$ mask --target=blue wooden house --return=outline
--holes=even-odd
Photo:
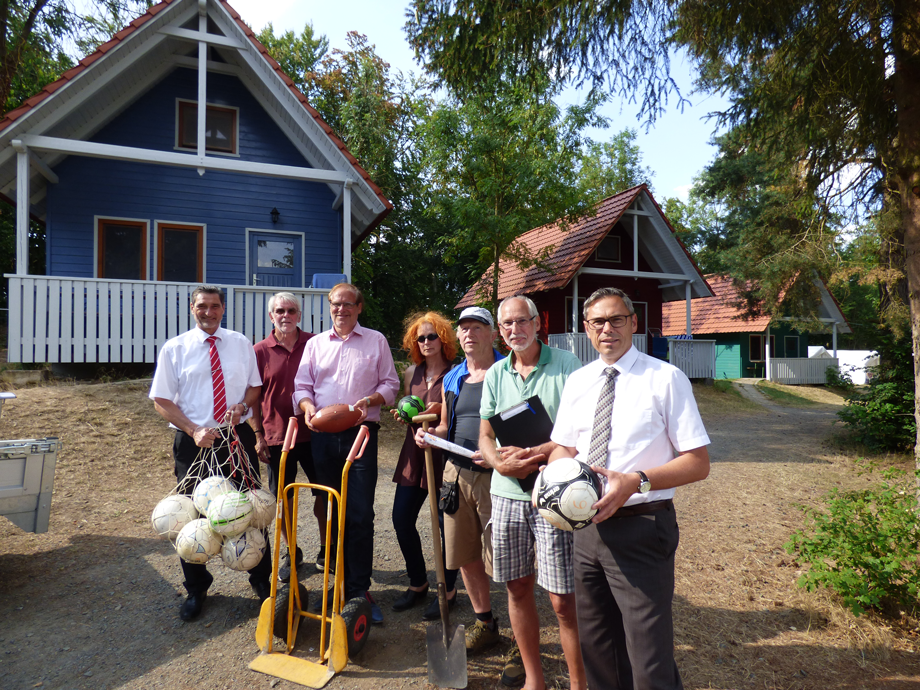
[[[304,298],[304,328],[316,332],[328,326],[323,275],[351,276],[351,251],[385,218],[392,205],[230,6],[220,0],[162,0],[56,81],[0,119],[0,193],[15,204],[17,221],[16,273],[8,276],[10,362],[154,362],[158,345],[191,326],[187,299],[194,286],[204,282],[224,286],[227,296],[226,325],[259,340],[268,331],[267,298],[282,287]],[[28,275],[28,218],[44,222],[47,240],[46,276]]]

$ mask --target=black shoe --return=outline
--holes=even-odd
[[[323,604],[323,597],[318,596],[311,606],[314,613],[321,613]],[[326,599],[328,603],[327,606],[327,614],[331,614],[333,602],[334,587],[328,590]]]
[[[259,600],[260,604],[271,596],[271,585],[269,581],[265,581],[263,582],[259,582],[252,584],[253,590]]]
[[[290,552],[287,550],[279,568],[278,575],[279,581],[285,582],[290,580],[291,572],[291,565]],[[301,548],[296,546],[295,567],[298,571],[300,566],[303,562],[303,554]]]
[[[401,612],[407,610],[415,606],[426,599],[429,588],[426,583],[425,589],[421,591],[416,591],[408,588],[392,605],[392,611]]]
[[[193,620],[199,616],[203,608],[203,604],[206,598],[206,591],[201,593],[189,594],[187,598],[180,608],[180,619],[184,621],[189,621]]]
[[[440,612],[439,597],[435,596],[423,614],[423,619],[427,621],[431,621],[440,619]],[[458,593],[455,592],[455,595],[447,600],[449,610],[454,608],[458,599]]]

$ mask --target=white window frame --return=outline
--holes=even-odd
[[[99,277],[99,242],[100,222],[111,221],[131,223],[144,225],[145,261],[145,278],[141,279],[150,283],[152,274],[151,267],[150,226],[150,221],[145,219],[107,215],[94,215],[93,228],[93,279],[109,279]]]
[[[235,130],[236,152],[227,152],[211,150],[206,150],[206,155],[222,156],[240,158],[240,140],[239,134],[240,124],[240,111],[239,107],[216,103],[206,102],[206,109],[210,107],[228,110],[233,110],[236,112],[235,123]],[[174,150],[184,152],[197,151],[197,148],[193,148],[180,146],[180,103],[185,103],[197,105],[197,101],[193,99],[185,99],[177,98],[175,107],[174,142]]]
[[[202,231],[202,283],[207,285],[207,224],[177,220],[155,219],[154,222],[153,253],[152,260],[153,273],[157,274],[160,231],[161,225],[168,225],[191,226],[200,227]]]

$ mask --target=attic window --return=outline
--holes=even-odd
[[[621,262],[621,249],[620,238],[608,235],[600,243],[596,251],[596,259],[599,261],[605,261],[617,263]]]
[[[237,154],[238,130],[238,109],[209,105],[206,107],[205,138],[205,151],[228,154]],[[197,150],[197,102],[178,100],[177,147],[181,149]]]

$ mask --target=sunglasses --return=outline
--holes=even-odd
[[[418,343],[422,343],[426,341],[426,340],[430,342],[438,339],[439,335],[435,333],[430,334],[418,336],[416,340]]]

